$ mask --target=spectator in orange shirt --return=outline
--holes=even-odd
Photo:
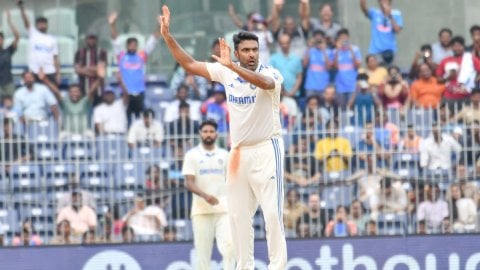
[[[401,140],[399,147],[399,150],[403,150],[407,153],[411,154],[415,154],[419,153],[419,149],[422,138],[417,134],[412,124],[410,124],[409,126],[408,124],[407,136]]]
[[[413,106],[420,108],[437,108],[441,101],[443,92],[445,91],[445,85],[438,83],[437,79],[432,76],[432,71],[428,64],[424,63],[419,66],[420,74],[420,78],[414,81],[411,86],[410,93],[410,103],[413,103]]]

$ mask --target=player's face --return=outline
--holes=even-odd
[[[216,140],[217,136],[217,133],[214,127],[209,125],[205,125],[200,131],[200,137],[203,144],[209,146],[214,144]]]
[[[259,46],[257,41],[253,40],[244,40],[239,43],[237,50],[235,50],[235,55],[238,60],[239,61],[241,66],[248,69],[252,71],[255,71],[258,65],[259,53]]]

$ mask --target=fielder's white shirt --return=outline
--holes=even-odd
[[[93,115],[93,119],[95,124],[102,124],[105,133],[127,133],[127,119],[126,112],[127,108],[122,99],[118,99],[108,106],[105,102],[100,104],[94,109]]]
[[[206,66],[212,80],[222,83],[225,87],[230,120],[230,134],[233,147],[241,146],[254,145],[263,142],[272,138],[281,136],[281,130],[280,113],[279,111],[281,86],[283,82],[283,78],[278,70],[270,66],[266,66],[259,63],[256,72],[272,78],[275,82],[275,88],[265,90],[259,88],[243,79],[236,73],[219,63],[206,63]]]
[[[206,200],[195,194],[193,196],[191,215],[211,214],[220,213],[226,213],[227,209],[226,196],[226,170],[228,158],[228,152],[224,149],[220,148],[216,146],[212,151],[207,150],[201,146],[200,144],[186,153],[184,160],[182,172],[183,176],[190,175],[195,176],[195,183],[201,190],[210,195],[214,196],[219,200],[219,204],[212,206]]]
[[[32,25],[29,30],[29,44],[28,65],[29,69],[35,73],[39,72],[40,68],[43,68],[43,72],[46,74],[52,74],[56,72],[56,69],[54,63],[54,56],[58,55],[58,43],[56,39],[52,36],[48,34],[43,33],[39,31]]]

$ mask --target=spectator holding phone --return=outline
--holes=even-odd
[[[399,68],[395,66],[388,67],[388,73],[387,82],[379,87],[378,95],[382,102],[383,108],[388,109],[397,109],[403,111],[409,96],[409,88],[407,83],[403,79]]]

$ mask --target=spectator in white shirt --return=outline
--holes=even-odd
[[[107,87],[104,91],[103,96],[103,103],[94,108],[93,115],[93,120],[95,125],[95,129],[98,134],[125,134],[127,131],[127,117],[126,113],[129,100],[129,96],[124,88],[125,87],[120,87],[122,90],[122,95],[121,99],[116,99],[115,90]]]
[[[165,213],[163,209],[159,207],[148,202],[146,207],[143,196],[140,193],[135,199],[135,204],[134,208],[127,213],[123,220],[127,226],[133,229],[137,241],[156,241],[160,240],[161,234],[161,230],[168,225]]]
[[[448,28],[443,28],[439,31],[438,38],[439,36],[439,41],[432,44],[432,55],[433,63],[439,65],[442,60],[447,57],[453,56],[453,52],[451,47],[450,42],[452,38],[452,30]]]
[[[164,132],[163,126],[160,122],[155,120],[155,115],[153,110],[148,109],[143,112],[143,117],[132,124],[128,133],[128,144],[130,148],[134,148],[137,144],[141,144],[150,145],[156,147],[160,147],[163,140]]]
[[[439,232],[441,224],[445,218],[449,216],[449,211],[447,202],[440,198],[440,190],[437,184],[430,184],[424,186],[424,191],[426,198],[426,200],[420,203],[418,207],[417,214],[417,222],[424,221],[427,227],[427,232],[434,233]]]
[[[190,111],[189,115],[191,120],[196,121],[201,121],[201,102],[189,99],[188,98],[188,87],[182,83],[177,89],[176,97],[173,101],[169,102],[165,110],[164,119],[164,123],[169,123],[178,120],[180,116],[179,109],[179,105],[183,102],[189,104]]]
[[[71,205],[65,207],[59,211],[57,218],[57,225],[64,220],[69,221],[75,236],[79,237],[89,230],[95,230],[97,223],[97,217],[95,211],[87,205],[83,205],[82,198],[82,193],[78,191],[73,191],[71,195]]]
[[[420,148],[420,166],[428,171],[432,171],[441,170],[446,172],[450,172],[452,168],[452,154],[456,154],[457,156],[462,149],[461,145],[449,134],[442,134],[440,125],[435,123],[432,126],[432,134],[421,143]]]
[[[48,24],[48,20],[44,17],[38,17],[35,21],[35,26],[32,26],[26,13],[24,7],[24,1],[18,0],[17,3],[20,9],[25,28],[28,29],[29,44],[28,63],[29,70],[31,70],[37,76],[42,68],[48,79],[54,84],[59,85],[61,80],[60,65],[58,55],[58,42],[56,38],[51,35],[47,34]]]

